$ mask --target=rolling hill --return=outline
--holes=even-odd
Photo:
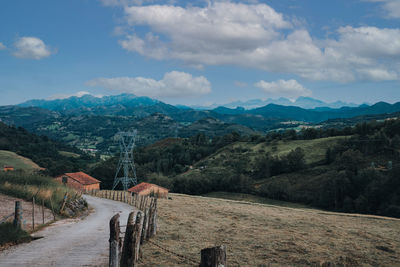
[[[30,165],[34,168],[36,168],[36,166],[28,160],[23,159],[22,157],[29,158],[33,162],[39,166],[47,169],[48,174],[55,175],[68,171],[85,170],[88,164],[94,161],[94,158],[84,153],[78,149],[52,140],[45,136],[40,136],[30,133],[26,129],[12,127],[0,122],[0,150],[5,161],[12,160],[12,164],[16,164],[23,169],[29,169],[26,164]],[[71,157],[71,155],[79,155],[79,157]],[[25,161],[25,166],[20,160]],[[68,155],[64,154],[69,151]]]
[[[40,166],[35,163],[31,160],[25,157],[23,157],[15,153],[10,151],[0,150],[0,169],[4,166],[11,166],[16,170],[20,170],[28,172],[31,172],[36,170],[40,170]]]

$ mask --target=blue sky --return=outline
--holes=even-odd
[[[262,99],[284,97],[294,99],[300,96],[310,96],[329,102],[340,100],[357,103],[382,101],[393,102],[400,101],[400,0],[347,0],[323,1],[319,0],[223,1],[199,1],[115,0],[70,0],[66,1],[44,0],[5,0],[0,2],[0,105],[15,104],[33,98],[60,98],[89,92],[95,95],[108,95],[126,92],[149,96],[174,104],[200,105],[258,98]]]

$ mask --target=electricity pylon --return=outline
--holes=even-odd
[[[134,130],[130,132],[125,132],[119,131],[116,136],[119,140],[120,152],[120,157],[117,169],[115,176],[113,185],[112,190],[114,190],[120,181],[125,192],[129,188],[130,184],[135,185],[137,184],[136,170],[135,167],[133,154],[133,150],[135,146],[136,137],[138,131]],[[122,168],[123,170],[123,176],[118,176]],[[132,176],[129,175],[132,174]]]

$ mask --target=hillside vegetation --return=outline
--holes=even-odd
[[[29,159],[16,154],[16,153],[10,151],[0,150],[0,169],[4,166],[11,166],[16,170],[20,170],[28,172],[36,171],[40,170],[40,166],[35,163],[31,160]]]
[[[30,201],[31,201],[34,196],[37,203],[42,203],[42,201],[47,208],[54,210],[55,213],[61,213],[61,207],[66,193],[68,193],[68,201],[70,202],[75,201],[81,197],[76,191],[57,182],[51,177],[41,175],[16,172],[0,172],[0,193]],[[80,212],[80,210],[71,210],[71,215],[75,212]]]
[[[17,164],[17,166],[25,166],[21,169],[30,169],[27,166],[31,164],[29,160],[22,160],[27,164],[19,165],[21,162],[19,157],[9,152],[13,152],[21,156],[29,159],[37,165],[32,165],[33,167],[39,166],[45,168],[45,173],[54,176],[65,172],[82,170],[86,169],[87,164],[94,161],[94,158],[84,153],[78,149],[52,140],[45,136],[39,136],[31,133],[20,127],[16,128],[2,123],[0,121],[0,151],[9,151],[0,153],[0,157],[5,161],[10,160],[14,162],[5,164],[10,165]]]
[[[239,193],[248,193],[279,200],[295,202],[329,210],[375,214],[400,217],[400,134],[400,120],[389,120],[381,122],[374,121],[340,129],[304,129],[299,132],[292,130],[277,132],[271,132],[264,136],[259,135],[243,136],[235,132],[221,137],[209,137],[203,134],[199,134],[190,138],[179,138],[169,139],[135,150],[135,159],[139,181],[150,181],[170,189],[174,192],[199,195],[217,191],[225,191]],[[118,158],[113,158],[98,165],[92,170],[92,174],[103,181],[102,185],[106,188],[111,186]]]

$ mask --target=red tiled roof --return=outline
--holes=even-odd
[[[163,189],[168,190],[168,189],[161,187],[157,185],[144,182],[141,183],[135,186],[130,188],[131,189],[128,189],[129,192],[138,193],[149,188],[153,187],[153,186]]]
[[[93,184],[100,183],[100,181],[94,178],[83,172],[78,172],[74,173],[67,173],[63,174],[77,181],[83,185],[88,185]]]

